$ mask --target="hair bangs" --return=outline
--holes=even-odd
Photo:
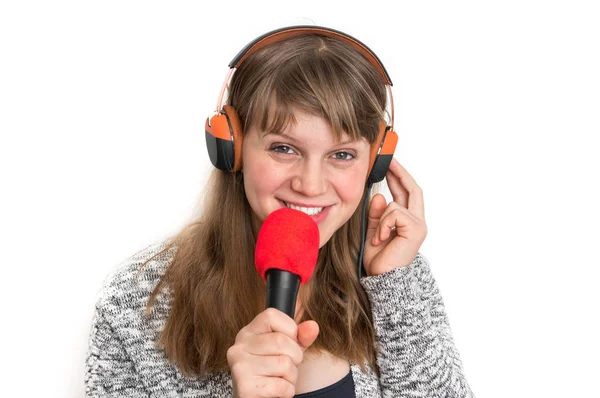
[[[373,87],[365,79],[361,79],[348,62],[332,53],[325,48],[302,56],[289,59],[283,67],[266,77],[255,90],[247,115],[251,118],[250,125],[255,126],[263,132],[280,133],[285,130],[290,122],[295,123],[294,110],[299,110],[315,116],[322,117],[328,121],[336,138],[341,141],[344,135],[355,141],[365,137],[370,144],[376,140],[383,114],[381,103],[373,94]]]
[[[279,99],[275,90],[263,96],[258,96],[251,113],[255,119],[254,125],[263,133],[273,133],[278,134],[284,132],[290,122],[296,124],[296,119],[294,113],[294,103]],[[269,101],[259,100],[266,97]]]

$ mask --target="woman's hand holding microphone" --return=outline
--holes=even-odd
[[[314,321],[306,321],[297,325],[293,319],[281,311],[272,308],[268,308],[256,316],[251,323],[244,327],[237,335],[234,345],[230,347],[227,353],[228,364],[231,370],[233,385],[233,396],[237,398],[276,397],[293,397],[295,393],[295,386],[298,374],[297,366],[302,363],[304,352],[317,338],[319,331],[318,324]]]

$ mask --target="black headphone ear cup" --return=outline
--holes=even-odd
[[[397,143],[398,137],[395,131],[392,131],[390,126],[387,126],[385,122],[382,122],[378,138],[371,146],[371,153],[370,160],[371,162],[367,181],[372,184],[382,181],[385,177],[392,160]]]
[[[241,160],[242,138],[241,124],[237,113],[233,107],[226,104],[219,113],[207,119],[205,126],[205,135],[208,153],[212,164],[217,168],[224,171],[235,172],[241,168]]]
[[[242,144],[243,138],[241,122],[238,115],[236,110],[232,106],[228,105],[224,105],[222,112],[226,114],[229,123],[229,127],[233,142],[233,152],[232,156],[233,162],[232,172],[236,172],[240,170],[242,165]]]

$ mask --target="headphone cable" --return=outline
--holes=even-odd
[[[357,269],[358,279],[360,280],[362,274],[363,264],[363,259],[365,243],[366,235],[366,212],[368,200],[373,183],[370,181],[368,181],[366,191],[365,189],[365,194],[362,212],[361,233],[361,243],[358,260]]]

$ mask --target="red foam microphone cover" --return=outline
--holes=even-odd
[[[255,253],[255,263],[257,270],[263,279],[266,279],[266,272],[270,269],[275,268],[285,270],[300,276],[300,285],[306,283],[310,278],[316,265],[318,254],[320,237],[318,227],[314,220],[306,214],[300,211],[288,208],[281,208],[268,215],[262,225],[258,235]]]

